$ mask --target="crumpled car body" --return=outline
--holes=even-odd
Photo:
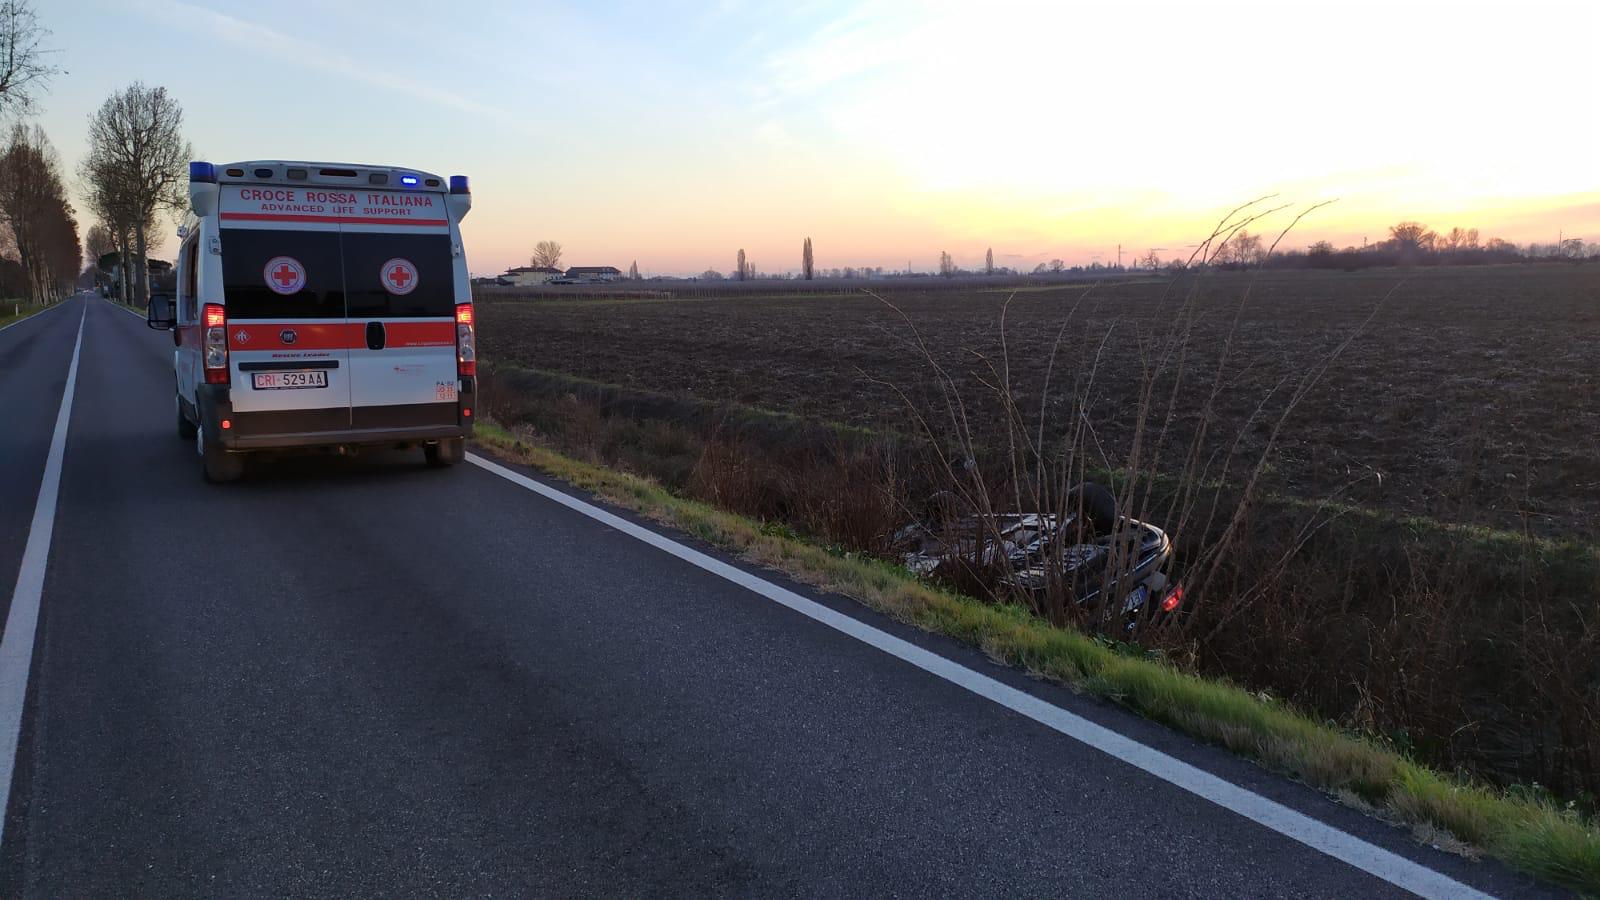
[[[1130,614],[1145,611],[1170,613],[1182,603],[1182,589],[1165,574],[1173,555],[1171,541],[1162,528],[1124,516],[1117,527],[1095,529],[1084,516],[1027,513],[1007,513],[990,516],[966,515],[935,524],[915,523],[897,531],[892,544],[905,567],[919,575],[929,575],[950,562],[1005,571],[1004,582],[1023,592],[1042,596],[1054,584],[1068,591],[1079,605],[1100,605],[1100,596],[1107,587],[1123,592],[1122,611]]]

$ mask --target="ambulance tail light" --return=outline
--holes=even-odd
[[[204,331],[203,336],[203,347],[205,378],[207,384],[229,384],[226,316],[224,307],[219,304],[208,303],[204,305],[203,312]]]
[[[457,328],[456,341],[458,352],[458,376],[476,376],[476,367],[473,307],[470,303],[456,305],[456,318]]]

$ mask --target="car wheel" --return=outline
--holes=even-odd
[[[177,424],[177,432],[180,438],[186,440],[194,439],[196,435],[196,425],[184,415],[181,400],[175,395],[176,418]]]
[[[243,474],[244,462],[242,456],[228,452],[221,446],[206,440],[204,427],[197,427],[196,432],[197,448],[201,457],[203,475],[206,481],[212,483],[223,483],[238,480]]]
[[[455,465],[464,459],[465,451],[463,438],[447,438],[439,440],[437,443],[424,445],[424,455],[427,463],[430,467],[441,468]]]

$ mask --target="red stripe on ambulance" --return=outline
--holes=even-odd
[[[366,323],[275,323],[249,324],[234,322],[228,327],[228,342],[231,349],[238,351],[296,351],[367,350]],[[419,322],[389,321],[384,323],[386,348],[410,348],[454,346],[456,327],[454,322]],[[286,333],[293,333],[293,339],[285,342]]]

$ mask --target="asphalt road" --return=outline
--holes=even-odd
[[[429,471],[417,456],[299,460],[259,466],[236,485],[205,485],[192,447],[174,434],[169,339],[104,300],[79,298],[0,334],[0,585],[15,583],[81,317],[82,347],[0,858],[3,896],[411,896],[768,895],[1383,896],[1403,893],[1357,866],[1320,852],[474,465]],[[850,603],[760,572],[761,577],[1477,889],[1507,897],[1541,892],[1507,869],[1438,852],[1299,786],[1116,710],[996,666],[975,651],[897,625]]]

